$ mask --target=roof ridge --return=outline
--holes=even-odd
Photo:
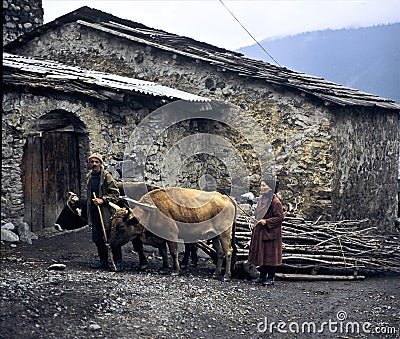
[[[231,51],[186,37],[152,28],[136,22],[116,17],[110,14],[84,6],[36,29],[3,47],[3,50],[9,50],[24,42],[24,39],[30,39],[40,34],[44,30],[59,26],[67,22],[77,22],[90,28],[95,29],[143,44],[149,45],[162,50],[200,60],[236,73],[241,76],[245,76],[264,80],[270,83],[288,87],[311,95],[325,101],[343,105],[368,106],[376,106],[389,109],[400,110],[400,105],[392,100],[380,97],[376,95],[349,88],[322,78],[295,71],[259,60],[247,58],[241,53]]]

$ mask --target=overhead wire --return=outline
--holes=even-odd
[[[277,65],[281,67],[282,67],[278,62],[258,41],[249,31],[240,21],[225,4],[222,0],[219,0],[219,1],[225,8],[230,14],[240,25],[246,32],[256,43]]]

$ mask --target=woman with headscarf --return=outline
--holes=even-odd
[[[284,219],[284,213],[282,204],[275,194],[276,190],[276,184],[274,179],[270,178],[266,178],[260,181],[260,194],[255,212],[255,220],[250,245],[248,261],[259,268],[260,276],[254,281],[265,286],[274,284],[275,274],[277,266],[282,265],[282,223]]]

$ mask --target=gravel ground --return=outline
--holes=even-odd
[[[145,247],[152,268],[140,273],[136,268],[138,259],[130,244],[123,247],[125,270],[121,272],[96,271],[89,268],[89,264],[97,259],[96,250],[90,239],[90,230],[86,228],[80,231],[54,235],[52,231],[42,235],[31,244],[20,243],[14,248],[8,243],[1,243],[1,261],[0,338],[260,338],[264,337],[291,338],[315,337],[334,338],[399,338],[400,279],[398,275],[381,275],[358,281],[277,281],[272,287],[262,287],[244,279],[234,279],[226,283],[211,278],[213,266],[208,258],[202,257],[197,268],[190,268],[177,276],[158,274],[161,261],[154,249]],[[67,265],[64,270],[48,270],[54,263]]]

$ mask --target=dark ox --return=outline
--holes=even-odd
[[[68,192],[68,196],[66,204],[57,219],[54,224],[55,228],[60,231],[78,229],[86,225],[87,225],[87,207],[86,200],[80,199],[76,194],[72,192]]]
[[[179,274],[178,249],[178,239],[182,239],[186,243],[193,243],[199,240],[205,240],[212,239],[213,246],[217,253],[216,268],[213,276],[218,278],[221,274],[223,260],[225,255],[225,272],[223,280],[229,280],[231,275],[232,237],[236,215],[236,206],[229,197],[216,192],[206,192],[197,190],[173,187],[154,190],[144,195],[139,201],[127,199],[134,205],[134,209],[124,209],[118,210],[113,218],[109,243],[113,246],[121,246],[139,237],[144,244],[148,244],[158,248],[163,259],[163,268],[168,268],[167,244],[173,261],[173,274]]]

